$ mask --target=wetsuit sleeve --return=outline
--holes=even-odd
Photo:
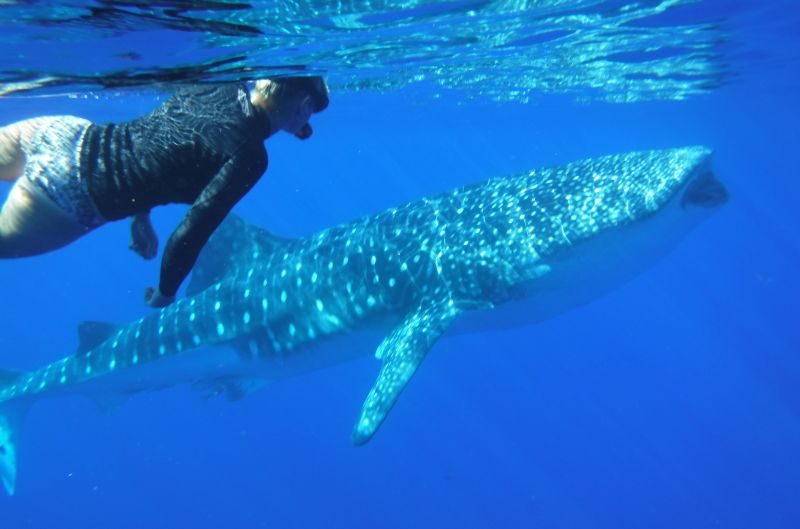
[[[252,187],[266,170],[267,164],[267,156],[263,146],[259,145],[260,149],[255,149],[235,156],[228,160],[204,189],[192,205],[183,220],[169,238],[162,258],[159,290],[165,296],[174,296],[180,285],[192,269],[201,250],[209,238],[233,207]]]

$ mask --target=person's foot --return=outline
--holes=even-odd
[[[160,289],[151,287],[147,287],[145,290],[144,300],[147,305],[153,308],[162,308],[169,305],[175,301],[175,296],[166,296],[160,292]]]

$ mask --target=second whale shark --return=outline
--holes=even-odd
[[[374,434],[429,351],[443,334],[530,324],[592,300],[627,281],[662,257],[729,195],[711,171],[710,150],[700,146],[605,156],[492,180],[408,204],[299,239],[283,239],[231,216],[208,243],[194,270],[186,298],[128,325],[83,324],[78,352],[32,372],[0,371],[0,478],[10,495],[15,491],[20,424],[29,405],[39,399],[66,394],[83,394],[107,406],[139,392],[186,382],[210,394],[224,393],[234,400],[273,380],[339,363],[371,351],[369,344],[379,343],[374,353],[382,364],[376,381],[366,398],[352,434],[354,443],[366,443]]]

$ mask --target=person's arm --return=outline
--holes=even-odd
[[[208,239],[233,207],[252,187],[267,168],[267,159],[266,152],[260,144],[260,149],[249,150],[230,159],[211,180],[192,205],[183,220],[169,238],[162,259],[160,280],[158,289],[147,289],[144,299],[148,305],[156,307],[166,306],[172,302],[180,285],[192,269],[199,254]]]

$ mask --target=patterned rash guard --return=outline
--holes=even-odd
[[[176,203],[192,205],[185,217],[169,238],[162,258],[159,289],[164,296],[173,296],[193,266],[203,246],[231,209],[249,190],[266,170],[268,161],[264,141],[269,134],[269,121],[261,110],[251,105],[246,87],[240,84],[184,88],[151,113],[135,120],[118,124],[92,125],[85,135],[80,157],[81,177],[87,181],[89,192],[99,212],[108,220],[115,220],[150,211],[154,206]]]

